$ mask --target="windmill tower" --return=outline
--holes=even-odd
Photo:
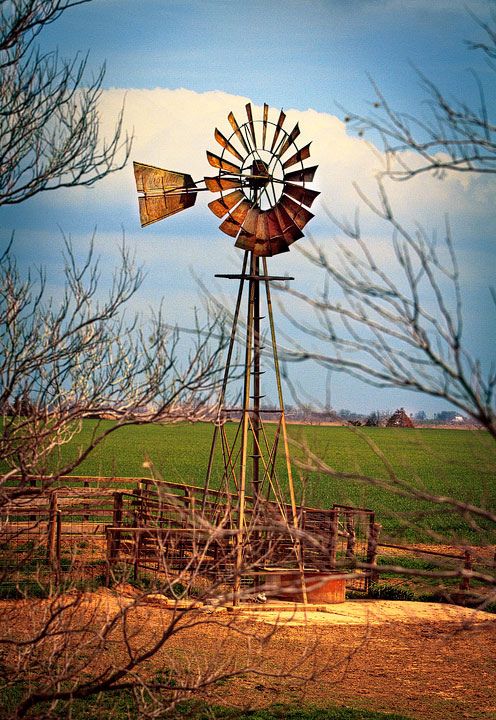
[[[193,206],[199,191],[206,190],[219,195],[209,203],[210,210],[221,220],[220,229],[235,240],[235,246],[244,252],[240,274],[220,274],[216,277],[238,280],[239,284],[223,382],[218,403],[205,484],[205,499],[211,485],[216,456],[221,456],[221,477],[216,477],[216,484],[227,493],[236,492],[235,525],[236,537],[234,598],[238,595],[240,578],[251,541],[250,530],[254,517],[267,501],[277,505],[281,515],[294,531],[292,535],[295,561],[300,570],[304,589],[303,563],[298,537],[298,517],[287,431],[270,287],[271,281],[293,279],[269,275],[267,258],[288,251],[292,243],[303,237],[303,228],[313,216],[309,209],[319,192],[307,187],[313,180],[317,166],[305,167],[304,162],[310,158],[310,143],[300,148],[296,142],[300,134],[298,123],[289,133],[284,126],[286,114],[281,110],[275,122],[269,119],[269,107],[264,103],[262,119],[254,119],[251,104],[246,105],[247,120],[239,125],[232,112],[227,116],[232,131],[226,136],[216,128],[214,136],[221,149],[219,154],[207,151],[207,160],[217,173],[194,182],[191,176],[134,162],[142,227]],[[225,421],[232,409],[225,405],[235,341],[241,329],[243,337],[244,369],[241,407],[236,409],[240,419],[233,437],[228,438]],[[271,357],[277,387],[278,419],[274,433],[267,433],[264,420],[262,377],[262,360]],[[277,459],[283,455],[289,500],[278,478]],[[262,347],[262,338],[267,335],[267,347]]]

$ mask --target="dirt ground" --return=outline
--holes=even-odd
[[[178,625],[180,631],[171,637],[142,670],[145,676],[154,677],[158,671],[200,673],[239,670],[239,677],[218,682],[202,693],[202,697],[216,704],[247,708],[269,705],[275,702],[333,704],[400,713],[420,720],[483,719],[496,718],[496,616],[454,606],[411,602],[350,600],[343,604],[315,606],[306,612],[294,610],[290,604],[264,605],[233,612],[225,609],[205,607],[184,614]],[[135,605],[136,595],[132,593],[102,590],[83,596],[74,623],[93,626],[127,608],[125,626],[128,638],[135,649],[147,649],[179,614],[163,598],[155,596]],[[18,638],[32,635],[47,612],[48,602],[43,600],[0,602],[0,636]],[[124,624],[99,651],[98,660],[86,666],[83,674],[87,676],[111,665],[121,665],[129,659],[122,635]]]

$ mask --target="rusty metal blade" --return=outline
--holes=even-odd
[[[286,116],[282,109],[281,109],[279,117],[277,123],[270,151],[272,152],[273,151],[275,146],[281,130]]]
[[[242,230],[246,233],[251,235],[255,235],[258,218],[262,211],[257,207],[252,206],[248,211],[244,220],[242,223]]]
[[[241,173],[241,167],[232,164],[207,150],[207,157],[210,164],[214,167],[216,167],[230,173],[239,174]]]
[[[283,165],[283,169],[289,167],[310,157],[310,147],[311,143],[309,143],[288,159]]]
[[[253,139],[254,148],[258,147],[257,146],[256,138],[255,133],[255,129],[253,120],[251,103],[247,103],[245,107],[249,123],[251,134],[251,135]]]
[[[314,166],[309,168],[293,171],[288,173],[284,175],[284,179],[288,181],[303,182],[312,182],[316,171],[319,166]]]
[[[282,229],[279,223],[277,214],[274,208],[272,208],[265,213],[268,226],[269,239],[281,238],[283,235]]]
[[[196,193],[182,193],[178,194],[145,195],[138,198],[139,202],[140,220],[143,227],[150,224],[182,211],[194,205],[196,198]]]
[[[265,257],[273,255],[273,247],[269,240],[261,241],[257,238],[255,245],[253,249],[254,254],[258,256],[265,256]]]
[[[301,230],[287,213],[283,206],[277,205],[274,209],[278,217],[279,223],[282,229],[284,239],[287,245],[291,244],[304,236]]]
[[[265,148],[266,136],[267,131],[268,113],[269,106],[265,103],[264,102],[263,117],[263,129],[262,144],[262,148]]]
[[[289,247],[284,238],[275,238],[270,240],[271,250],[273,255],[279,254],[285,252],[289,252]]]
[[[297,203],[286,195],[284,193],[280,199],[279,203],[293,220],[301,230],[315,215]]]
[[[241,224],[244,220],[248,212],[252,206],[250,202],[245,198],[234,210],[230,211],[229,215],[219,227],[223,232],[233,237],[237,236],[241,228]]]
[[[281,146],[276,153],[280,159],[284,154],[294,142],[297,137],[299,136],[300,132],[298,122],[291,132],[285,139]]]
[[[238,235],[240,228],[240,224],[234,221],[228,216],[221,224],[219,227],[224,233],[232,237],[236,237]]]
[[[232,179],[215,176],[216,177],[204,177],[204,181],[207,188],[209,190],[212,192],[219,192],[223,190],[242,187],[242,181],[238,179]]]
[[[247,233],[241,230],[234,246],[246,250],[252,250],[255,255],[262,256],[271,256],[273,253],[271,244],[269,240],[262,241],[255,235]]]
[[[257,220],[257,222],[255,234],[258,241],[266,241],[270,239],[270,233],[269,233],[267,216],[265,211],[262,211]]]
[[[319,191],[312,190],[299,185],[295,185],[290,183],[285,183],[283,191],[285,194],[290,196],[299,202],[306,206],[310,207],[315,199],[320,193]]]
[[[300,232],[287,213],[282,208],[280,209],[281,217],[284,218],[284,222],[287,229],[285,235],[280,223],[277,208],[273,208],[265,213],[269,230],[269,238],[273,256],[283,252],[288,252],[288,245],[298,239],[295,235],[295,230]]]
[[[238,223],[240,225],[242,224],[246,216],[252,205],[248,200],[243,200],[234,210],[230,211],[230,217],[233,221]]]
[[[256,240],[255,236],[251,234],[247,233],[241,231],[237,237],[236,242],[234,246],[245,250],[253,250],[255,246]]]
[[[232,155],[242,162],[243,162],[243,157],[229,141],[216,127],[214,134],[215,138],[223,148],[227,149]]]
[[[190,175],[160,168],[142,163],[134,162],[133,164],[136,183],[137,191],[144,193],[156,191],[165,191],[183,187],[196,188],[194,181]]]
[[[241,130],[232,112],[229,112],[228,119],[237,137],[243,146],[246,152],[249,154],[250,150],[241,132]]]
[[[213,213],[219,217],[223,217],[227,212],[245,197],[243,192],[239,190],[236,190],[223,197],[208,203],[208,206]]]

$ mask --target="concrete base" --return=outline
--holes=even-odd
[[[304,574],[307,602],[312,603],[343,603],[345,599],[346,579],[331,573],[305,572]],[[304,602],[300,571],[291,571],[289,572],[273,572],[266,576],[265,585],[265,590],[270,597],[296,602]]]

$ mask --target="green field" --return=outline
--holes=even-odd
[[[360,429],[359,433],[345,427],[289,425],[289,435],[295,443],[306,443],[311,450],[337,470],[382,478],[388,477],[384,464],[366,442],[366,438],[373,441],[387,457],[400,478],[435,494],[446,495],[488,508],[496,509],[496,445],[487,433],[482,431],[431,429],[392,429],[376,428]],[[163,480],[203,485],[212,435],[212,425],[200,423],[193,425],[156,425],[121,428],[107,438],[77,470],[77,474],[104,476],[148,476],[151,472],[142,464],[149,459]],[[302,473],[295,466],[299,497],[304,497],[306,504],[328,508],[334,503],[351,504],[375,509],[385,531],[411,539],[428,539],[427,532],[431,529],[442,534],[445,542],[460,540],[460,536],[471,542],[495,542],[493,530],[483,523],[482,531],[467,526],[466,522],[448,508],[397,496],[388,491],[363,482],[335,479],[328,476]],[[99,421],[86,420],[82,431],[64,451],[66,458],[78,447],[84,447]],[[279,476],[284,487],[286,478],[283,461],[279,465]],[[293,456],[296,461],[302,455],[298,445],[293,445]],[[108,427],[111,421],[99,422],[99,429]],[[274,426],[267,425],[268,436],[274,432]],[[227,428],[230,436],[235,430],[233,424]]]

